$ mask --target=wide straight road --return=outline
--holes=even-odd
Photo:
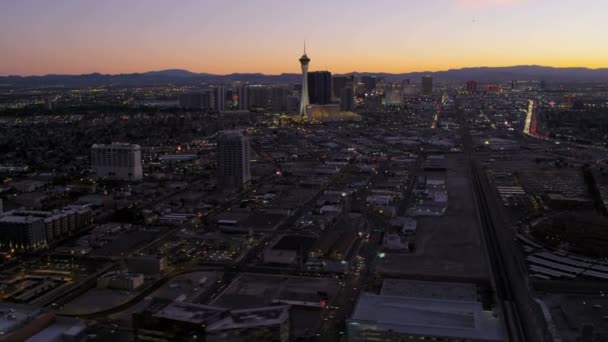
[[[473,143],[469,130],[468,123],[461,110],[460,114],[461,132],[465,157],[469,160],[469,173],[474,192],[476,198],[481,231],[486,249],[498,305],[501,311],[506,335],[509,341],[546,341],[548,336],[545,326],[544,319],[534,301],[528,284],[526,271],[518,258],[518,247],[514,241],[514,233],[505,226],[501,214],[500,204],[474,154]]]

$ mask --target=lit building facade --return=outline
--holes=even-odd
[[[300,101],[300,107],[299,114],[302,118],[307,116],[307,108],[309,104],[308,81],[308,66],[311,59],[306,55],[306,51],[304,47],[304,53],[299,60],[301,65],[302,71],[302,87]]]
[[[141,147],[139,145],[124,143],[113,143],[109,145],[98,144],[92,145],[92,167],[97,177],[106,177],[112,179],[138,181],[143,178]]]

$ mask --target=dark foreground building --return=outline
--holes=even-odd
[[[144,311],[133,315],[133,327],[136,341],[178,342],[183,341],[254,341],[285,342],[289,340],[290,333],[289,306],[283,305],[249,309],[233,310],[218,307],[174,301],[157,300]]]

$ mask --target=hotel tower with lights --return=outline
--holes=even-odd
[[[301,64],[302,72],[302,86],[300,102],[300,109],[299,113],[301,118],[307,117],[307,108],[309,104],[308,83],[308,66],[310,59],[306,54],[306,47],[304,44],[304,53],[299,60]]]

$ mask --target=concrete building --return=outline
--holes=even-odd
[[[256,108],[269,109],[271,105],[271,92],[269,87],[262,85],[252,85],[247,88],[247,94],[248,106],[252,108]]]
[[[341,111],[353,111],[355,108],[355,100],[354,98],[355,94],[353,89],[351,85],[346,87],[342,88],[340,95],[340,107]]]
[[[348,86],[349,86],[354,89],[354,88],[356,84],[355,77],[352,75],[349,76],[335,77],[332,78],[332,89],[333,97],[338,99],[341,98],[342,90]]]
[[[320,309],[333,300],[338,293],[338,281],[333,278],[301,277],[282,274],[241,273],[231,282],[229,286],[216,297],[210,304],[232,309],[255,308],[278,304],[291,305],[293,311],[300,308],[313,309]]]
[[[299,60],[301,65],[302,71],[302,87],[300,99],[300,107],[299,114],[303,119],[307,114],[307,108],[309,104],[309,98],[308,71],[308,67],[310,59],[306,54],[306,47],[304,44],[304,53]]]
[[[81,342],[86,341],[86,325],[81,321],[77,319],[58,317],[52,312],[41,308],[25,305],[9,303],[0,303],[0,324],[1,340],[7,342],[19,342],[23,341],[38,342]]]
[[[385,87],[384,101],[383,101],[385,105],[399,105],[403,104],[403,88],[394,86],[390,86],[392,87]]]
[[[144,275],[140,273],[132,273],[122,272],[116,271],[118,272],[110,272],[103,275],[97,280],[97,286],[100,288],[108,288],[115,289],[132,290],[136,289],[141,286],[144,282]]]
[[[39,216],[25,215],[23,216],[17,215],[6,214],[0,217],[0,245],[9,247],[22,248],[38,248],[46,245],[46,232],[44,218]]]
[[[297,113],[299,108],[300,100],[298,96],[288,96],[287,99],[287,112],[290,113]]]
[[[432,94],[433,90],[433,77],[429,75],[422,77],[422,92],[424,95],[428,95]]]
[[[232,189],[246,187],[251,179],[250,166],[250,147],[249,138],[239,131],[223,131],[218,138],[217,153],[217,166],[218,184],[222,187]]]
[[[215,99],[214,108],[219,112],[221,112],[226,110],[226,91],[224,86],[220,85],[221,86],[217,86],[214,90],[214,101]]]
[[[183,341],[205,340],[206,328],[209,325],[220,320],[225,309],[217,307],[180,302],[175,302],[164,300],[154,300],[144,311],[133,313],[133,325],[135,341],[156,341],[160,342]]]
[[[228,341],[237,342],[260,341],[269,341],[286,342],[290,340],[290,323],[289,306],[281,305],[250,309],[232,310],[227,313],[224,318],[211,324],[207,327],[206,340],[210,342],[219,342]]]
[[[331,103],[331,96],[332,92],[331,81],[332,83],[331,73],[328,71],[317,71],[308,73],[308,90],[311,104],[325,105]]]
[[[288,107],[288,90],[283,87],[272,87],[270,90],[271,95],[270,100],[270,107],[271,111],[277,113],[282,112],[286,112]]]
[[[409,245],[406,241],[402,240],[401,235],[392,233],[388,233],[384,235],[383,242],[383,246],[386,250],[391,251],[398,251],[407,252],[409,249]]]
[[[240,88],[239,86],[237,93],[238,109],[241,110],[248,110],[249,108],[248,93],[248,87],[246,86],[241,86]]]
[[[113,143],[109,145],[98,144],[92,145],[92,167],[97,177],[106,177],[112,179],[138,181],[143,178],[141,146],[135,144],[121,143]]]
[[[60,210],[50,211],[16,210],[10,211],[0,215],[0,244],[29,248],[46,246],[46,244],[68,236],[80,229],[89,225],[92,219],[92,214],[88,205],[71,205]],[[42,232],[40,232],[40,223],[42,223]]]
[[[191,91],[181,94],[180,95],[178,100],[180,108],[191,109],[214,109],[216,105],[216,100],[215,91],[207,90],[202,90],[198,91]]]
[[[342,261],[346,259],[346,257],[352,248],[358,236],[358,232],[351,230],[326,230],[315,242],[311,247],[308,255],[311,259],[332,260]]]
[[[265,263],[284,264],[294,264],[299,261],[303,262],[306,255],[315,242],[317,238],[306,236],[294,236],[284,236],[280,238],[272,245],[268,248],[264,250],[263,258]]]
[[[364,86],[363,89],[365,92],[369,92],[375,89],[377,84],[377,80],[375,76],[361,76],[360,78],[361,82]]]
[[[476,301],[463,301],[442,299],[409,297],[394,295],[379,295],[371,293],[364,293],[360,295],[351,318],[347,322],[347,341],[388,341],[430,339],[478,341],[503,341],[504,337],[499,319],[490,311],[483,310],[481,303]]]
[[[156,341],[160,342],[187,341],[276,341],[285,342],[289,340],[290,334],[289,306],[284,305],[278,306],[232,310],[226,308],[174,301],[155,300],[146,310],[133,314],[133,325],[135,336],[135,341]]]
[[[165,257],[160,257],[152,255],[144,255],[142,256],[132,256],[127,259],[127,267],[129,272],[136,273],[141,273],[145,275],[153,275],[161,273],[167,266],[167,261]]]

